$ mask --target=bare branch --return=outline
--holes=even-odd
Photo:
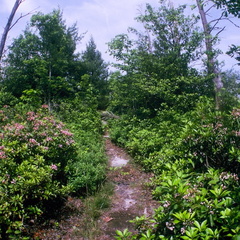
[[[216,37],[217,36],[222,32],[225,30],[226,26],[224,26],[220,31],[216,33]]]
[[[212,38],[211,42],[213,42],[217,39],[219,34],[225,30],[226,26],[222,28],[221,29],[221,30],[217,32],[213,38]]]
[[[23,15],[21,13],[21,16],[13,23],[9,29],[9,32],[19,21],[20,20],[25,17],[34,13],[35,13],[38,8],[37,8],[33,10],[32,11],[27,13]]]
[[[222,13],[220,17],[209,22],[209,24],[210,24],[217,21],[218,23],[222,18],[223,20],[223,17],[224,13]]]
[[[0,61],[1,61],[3,54],[7,37],[7,36],[9,32],[17,23],[20,19],[32,13],[33,12],[28,13],[24,15],[22,15],[12,24],[14,18],[17,11],[19,7],[25,0],[16,0],[9,17],[7,23],[5,27],[1,38],[0,47]]]
[[[20,5],[24,0],[16,0],[11,12],[8,20],[3,32],[0,45],[0,60],[1,60],[7,37],[9,31],[14,17],[16,12]]]
[[[206,15],[210,10],[216,6],[216,4],[212,5],[209,9],[208,8],[205,12]]]
[[[214,30],[216,26],[219,22],[219,21],[223,20],[223,14],[224,16],[223,12],[220,17],[217,19],[215,19],[211,21],[208,23],[209,25],[214,22],[215,22],[215,23],[211,29],[209,31],[210,33]]]
[[[240,28],[240,26],[236,24],[232,21],[231,22],[230,18],[225,19],[227,20],[235,26],[235,27]]]

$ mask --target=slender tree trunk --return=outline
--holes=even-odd
[[[11,12],[10,16],[9,17],[6,25],[4,29],[4,31],[1,38],[0,49],[0,61],[1,61],[3,54],[4,49],[7,37],[8,34],[11,28],[13,19],[14,19],[14,17],[18,8],[23,1],[24,0],[16,0]]]
[[[196,0],[198,8],[202,23],[204,31],[205,39],[206,50],[207,60],[207,68],[208,74],[213,74],[213,81],[215,89],[215,93],[216,109],[220,109],[220,90],[222,89],[223,85],[220,72],[218,69],[217,62],[215,58],[215,55],[213,47],[213,37],[212,37],[210,28],[203,5],[203,1],[201,0]]]

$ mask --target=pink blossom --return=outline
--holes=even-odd
[[[31,138],[30,137],[29,142],[32,143],[34,145],[39,145],[39,144],[35,139]]]
[[[56,171],[58,169],[57,165],[53,164],[51,165],[51,169],[52,169]]]
[[[220,175],[220,180],[223,181],[228,179],[232,179],[236,181],[238,181],[239,180],[238,175],[234,173],[222,172]]]
[[[163,205],[164,208],[166,208],[170,206],[170,202],[169,201],[165,201],[165,203]]]
[[[0,152],[0,159],[2,159],[6,158],[5,152],[1,151]]]
[[[36,116],[34,112],[28,112],[27,115],[28,116],[27,120],[31,121],[35,120]]]
[[[47,137],[46,140],[47,141],[51,141],[54,140],[50,137]]]
[[[173,231],[175,227],[173,223],[169,222],[166,222],[166,226],[169,230]]]
[[[43,107],[41,108],[48,109],[49,107],[49,106],[45,104],[41,106]]]
[[[16,130],[21,130],[25,128],[25,126],[21,124],[17,123],[15,123],[15,126]]]
[[[240,136],[240,131],[236,131],[234,132],[236,136]]]
[[[181,229],[181,234],[185,234],[186,230],[183,226]]]
[[[73,134],[66,130],[61,130],[61,133],[67,136],[72,136]]]
[[[71,144],[75,143],[75,141],[71,139],[66,142],[67,145],[71,145]]]
[[[239,117],[240,115],[240,109],[234,109],[231,114],[231,115],[235,117]]]
[[[11,183],[14,184],[16,184],[16,180],[14,179],[12,179]]]
[[[64,126],[63,123],[58,123],[56,127],[56,128],[60,129]]]

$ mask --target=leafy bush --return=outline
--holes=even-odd
[[[212,112],[206,115],[202,115],[200,119],[192,120],[187,123],[184,130],[183,130],[181,142],[179,144],[179,149],[187,158],[191,158],[195,165],[195,168],[200,169],[208,167],[222,168],[228,171],[233,171],[238,173],[240,169],[239,153],[240,143],[240,136],[239,132],[240,122],[240,109],[234,109],[230,114],[225,114],[221,112]]]
[[[72,187],[72,191],[76,194],[80,194],[91,193],[97,190],[98,186],[104,181],[105,177],[106,168],[107,160],[105,153],[104,144],[102,137],[103,132],[100,115],[95,108],[84,106],[79,98],[75,98],[72,102],[69,101],[61,104],[59,109],[57,113],[58,117],[64,121],[74,134],[75,145],[77,146],[76,161],[72,162],[69,166],[68,173],[68,177],[69,183]]]
[[[0,108],[1,108],[6,105],[11,105],[9,106],[15,105],[18,101],[18,99],[11,94],[12,93],[6,91],[6,89],[0,86]]]
[[[1,195],[0,202],[0,207],[1,215],[0,219],[1,227],[0,231],[3,238],[7,238],[7,235],[15,239],[21,239],[17,235],[21,233],[27,221],[33,220],[38,216],[43,213],[45,207],[44,204],[47,200],[66,195],[71,190],[67,184],[67,177],[68,163],[74,160],[76,153],[76,147],[74,142],[72,133],[65,129],[63,123],[50,116],[45,106],[37,112],[28,112],[24,115],[20,115],[11,108],[6,107],[0,111],[1,126],[0,137],[0,171],[1,175],[0,188]]]
[[[167,164],[168,170],[163,172],[161,176],[158,176],[155,180],[156,188],[153,193],[154,197],[160,201],[160,207],[156,209],[153,218],[147,219],[143,221],[139,221],[139,217],[134,221],[139,229],[139,235],[150,229],[153,234],[161,239],[234,239],[234,237],[240,237],[239,218],[240,218],[239,209],[240,211],[239,192],[240,188],[238,176],[232,173],[215,170],[210,168],[207,172],[202,174],[193,172],[182,168],[180,161],[173,164]]]
[[[153,216],[148,218],[144,216],[136,218],[134,221],[139,234],[129,233],[132,239],[227,239],[240,239],[239,221],[240,217],[239,172],[240,168],[239,153],[240,142],[239,133],[240,109],[233,109],[230,113],[215,111],[212,102],[207,99],[203,98],[194,110],[181,115],[173,111],[160,112],[154,119],[128,121],[122,119],[118,120],[117,130],[113,127],[114,137],[128,148],[146,168],[154,172],[155,176],[151,181],[154,189],[153,196],[159,201],[160,205]],[[121,239],[119,233],[117,238]]]
[[[174,110],[170,110],[168,111],[163,111],[159,112],[155,118],[142,120],[125,116],[113,121],[110,125],[110,135],[112,140],[118,144],[125,147],[132,156],[141,164],[147,169],[152,170],[159,167],[159,161],[161,161],[160,152],[161,154],[162,149],[169,148],[179,137],[181,133],[182,128],[185,123],[185,118]]]

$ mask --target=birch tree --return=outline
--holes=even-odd
[[[213,75],[213,81],[215,89],[215,93],[216,109],[220,109],[220,92],[223,87],[220,70],[219,71],[218,63],[216,57],[216,53],[214,49],[214,42],[217,38],[220,33],[224,30],[224,28],[220,29],[220,30],[214,37],[212,34],[213,31],[219,22],[222,18],[222,16],[219,18],[212,21],[213,25],[212,27],[211,24],[207,19],[207,14],[211,7],[207,10],[204,9],[204,1],[200,0],[196,0],[197,5],[201,19],[203,27],[205,39],[206,52],[207,58],[207,71],[209,75]]]

